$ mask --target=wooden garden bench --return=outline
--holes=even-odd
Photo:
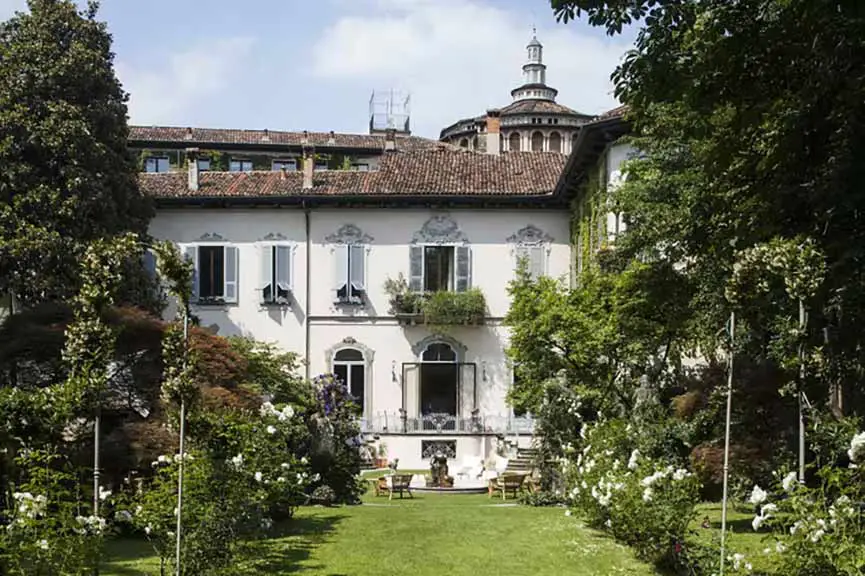
[[[507,473],[490,480],[488,491],[489,497],[492,497],[495,493],[500,491],[502,495],[502,499],[506,501],[508,493],[512,493],[515,499],[519,491],[522,487],[528,474],[520,473],[521,474]]]
[[[411,491],[410,485],[413,475],[409,474],[396,474],[390,477],[392,482],[388,488],[390,501],[392,499],[395,492],[399,493],[401,500],[403,497],[403,492],[407,493],[409,497],[413,498]]]

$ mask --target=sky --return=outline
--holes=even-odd
[[[522,82],[521,69],[534,24],[544,48],[548,84],[559,90],[558,102],[582,112],[596,114],[616,106],[610,75],[633,40],[633,30],[613,39],[584,21],[557,23],[548,0],[246,0],[102,0],[99,18],[107,22],[114,41],[116,72],[130,96],[129,113],[132,124],[361,133],[368,132],[370,95],[374,90],[410,93],[412,133],[437,139],[440,129],[462,118],[482,115],[487,109],[507,105],[511,100],[510,91]],[[25,0],[0,0],[0,21],[26,5]]]

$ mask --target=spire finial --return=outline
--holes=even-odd
[[[533,23],[532,30],[533,37],[536,36],[536,25],[534,24]]]

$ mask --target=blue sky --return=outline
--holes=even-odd
[[[559,102],[586,113],[597,113],[616,105],[609,76],[633,39],[633,32],[613,39],[583,21],[557,24],[547,0],[249,0],[243,3],[232,0],[102,0],[100,18],[107,21],[114,38],[117,74],[131,95],[130,114],[132,123],[289,130],[364,132],[368,129],[369,96],[372,90],[396,89],[410,92],[413,133],[436,138],[440,129],[460,118],[482,114],[486,109],[510,103],[510,90],[521,82],[521,67],[534,23],[544,44],[549,84],[559,89]],[[0,20],[25,4],[24,0],[0,0]]]

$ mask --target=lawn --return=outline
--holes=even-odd
[[[774,547],[774,540],[765,532],[755,532],[752,527],[753,513],[744,512],[734,509],[732,502],[728,507],[727,523],[728,529],[727,546],[731,553],[743,553],[753,565],[754,569],[763,572],[772,573],[772,566],[763,551],[766,547]],[[697,510],[698,515],[693,527],[701,540],[708,542],[720,540],[721,512],[722,507],[720,503],[702,503]],[[709,519],[710,529],[702,529],[701,524],[705,518]]]
[[[252,559],[237,567],[236,574],[281,574],[299,572],[313,576],[378,576],[382,574],[411,574],[415,576],[476,576],[487,574],[552,576],[565,575],[652,575],[654,570],[635,559],[629,550],[600,534],[586,528],[559,508],[535,508],[502,503],[485,495],[441,495],[417,494],[414,499],[394,500],[367,496],[361,506],[334,508],[302,508],[293,521],[282,526],[282,532],[271,539],[254,544],[248,555]],[[158,563],[144,542],[113,541],[108,550],[109,557],[101,572],[102,576],[128,576],[158,573]]]

